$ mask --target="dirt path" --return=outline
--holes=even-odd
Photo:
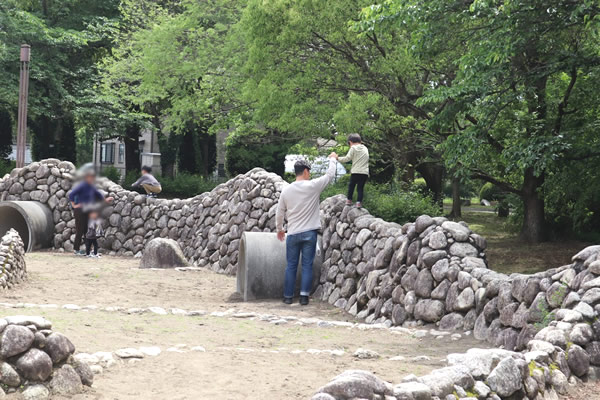
[[[70,337],[80,352],[113,351],[126,347],[159,346],[163,352],[155,357],[147,357],[135,364],[121,363],[96,376],[95,387],[76,399],[266,399],[306,399],[335,375],[347,369],[367,369],[390,381],[397,382],[408,373],[423,374],[441,365],[446,354],[484,345],[466,336],[454,342],[448,336],[438,340],[429,335],[420,339],[406,333],[311,324],[301,325],[292,318],[275,323],[253,318],[235,318],[234,312],[255,312],[302,318],[355,322],[346,314],[326,304],[313,302],[308,307],[286,306],[278,301],[240,302],[235,294],[235,278],[215,274],[208,271],[153,271],[137,269],[138,260],[107,257],[95,260],[54,253],[35,253],[26,255],[29,281],[2,295],[2,302],[19,308],[1,310],[5,314],[43,315],[54,323],[54,328]],[[205,315],[193,316],[151,313],[129,314],[123,311],[102,311],[107,307],[139,308],[156,307],[207,311]],[[360,347],[379,352],[381,358],[357,360],[352,354]],[[62,308],[67,304],[94,306],[89,309],[74,309]],[[390,361],[395,356],[405,356],[405,361]],[[335,356],[318,350],[337,350]],[[181,353],[166,350],[178,345]],[[194,346],[201,346],[206,351],[192,351]],[[42,308],[38,305],[56,305]]]

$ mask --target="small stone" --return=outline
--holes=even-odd
[[[17,359],[16,364],[15,364],[18,371],[19,371],[23,378],[34,381],[44,381],[51,375],[53,366],[51,358],[45,352],[34,348],[29,350]]]
[[[18,387],[21,383],[21,379],[19,375],[11,365],[5,362],[1,362],[0,367],[0,382],[5,385],[12,387]]]
[[[488,376],[487,382],[491,390],[495,392],[502,397],[506,397],[510,396],[522,388],[522,379],[518,365],[512,357],[505,357]]]
[[[360,359],[369,359],[378,358],[381,356],[376,352],[368,349],[360,348],[354,352],[353,356]]]
[[[144,358],[144,353],[141,351],[137,349],[133,348],[125,348],[115,351],[115,355],[116,355],[121,358],[127,359],[128,358]]]
[[[74,353],[75,347],[71,341],[65,336],[59,333],[54,332],[46,338],[45,350],[51,358],[54,364],[56,364],[64,360]]]

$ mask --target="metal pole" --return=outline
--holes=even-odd
[[[26,141],[27,121],[28,92],[29,80],[30,46],[25,44],[21,46],[20,57],[21,66],[20,67],[20,85],[19,96],[18,117],[17,140],[17,149],[16,166],[21,169],[25,164]]]

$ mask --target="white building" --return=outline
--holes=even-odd
[[[117,168],[123,177],[126,173],[126,155],[124,142],[118,139],[113,139],[103,140],[99,137],[95,137],[93,147],[93,163],[99,172],[110,166]],[[157,134],[150,130],[143,130],[139,142],[140,161],[142,166],[149,166],[153,169],[153,173],[161,174],[160,153]]]

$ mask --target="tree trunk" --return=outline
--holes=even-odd
[[[439,205],[440,209],[443,207],[443,181],[444,167],[441,165],[433,163],[425,163],[420,165],[416,168],[418,172],[422,175],[426,182],[427,187],[432,193],[434,202]]]
[[[450,218],[458,218],[462,216],[461,212],[461,208],[460,185],[460,179],[453,176],[452,183],[452,210],[450,214]]]
[[[141,167],[141,163],[139,149],[140,127],[136,124],[132,124],[126,127],[126,134],[124,140],[125,144],[126,166],[126,172],[133,171],[140,171]]]
[[[542,195],[538,192],[544,182],[544,175],[537,177],[534,175],[533,168],[529,168],[525,171],[524,178],[522,198],[524,207],[524,218],[521,233],[521,238],[530,243],[538,243],[546,240],[544,206],[544,201]]]

